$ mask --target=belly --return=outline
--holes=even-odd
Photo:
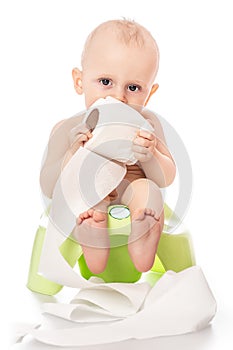
[[[130,182],[134,181],[135,180],[140,178],[144,178],[146,177],[144,171],[136,164],[128,166],[127,167],[127,172],[124,178]]]

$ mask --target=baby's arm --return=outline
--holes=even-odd
[[[40,183],[42,191],[47,197],[51,198],[54,187],[55,184],[59,175],[66,147],[63,143],[60,149],[56,146],[56,140],[53,139],[54,134],[56,134],[61,125],[66,121],[64,119],[56,124],[53,128],[51,132],[46,151],[46,156],[43,163],[40,174]]]
[[[156,116],[150,111],[146,110],[142,114],[153,126],[155,131],[155,135],[150,133],[143,130],[139,131],[137,136],[134,141],[134,145],[137,149],[136,157],[139,161],[142,168],[147,178],[151,179],[153,181],[160,187],[165,187],[171,184],[175,177],[176,172],[176,168],[175,163],[167,147],[163,131],[161,124]]]
[[[47,197],[51,198],[57,180],[62,170],[67,163],[80,146],[91,137],[90,133],[85,127],[82,123],[84,115],[79,115],[74,117],[64,120],[56,124],[51,133],[48,144],[46,157],[43,164],[40,175],[40,183],[42,191]],[[72,129],[77,131],[76,134],[72,135]],[[77,128],[81,130],[76,130]]]

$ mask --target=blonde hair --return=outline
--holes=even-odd
[[[157,64],[158,66],[159,58],[159,50],[157,44],[155,40],[149,31],[138,23],[132,20],[124,19],[120,20],[110,20],[102,23],[98,26],[90,33],[85,42],[81,58],[82,67],[85,60],[87,53],[92,41],[96,35],[98,33],[103,30],[108,30],[115,34],[118,39],[122,41],[125,45],[130,46],[130,45],[135,46],[142,48],[146,45],[150,45],[155,51]]]

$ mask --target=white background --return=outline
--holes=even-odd
[[[52,126],[58,121],[84,109],[84,100],[74,92],[71,75],[72,68],[79,65],[83,43],[91,30],[102,21],[124,17],[134,19],[149,29],[158,42],[161,59],[159,72],[156,81],[161,86],[148,106],[167,119],[177,131],[183,140],[191,159],[194,179],[193,196],[185,222],[192,234],[197,261],[202,268],[218,303],[218,312],[210,327],[200,333],[181,337],[149,340],[142,342],[133,341],[122,344],[122,348],[132,345],[136,350],[143,347],[161,349],[232,349],[233,344],[231,332],[233,328],[232,275],[232,200],[233,196],[232,185],[233,178],[232,163],[232,138],[233,56],[232,38],[233,26],[231,1],[198,0],[194,1],[177,0],[157,1],[82,1],[68,0],[12,1],[0,2],[1,63],[0,67],[1,147],[1,279],[1,311],[3,328],[8,323],[24,321],[34,322],[40,314],[32,311],[30,294],[25,287],[33,241],[42,208],[38,178],[41,158]],[[24,345],[15,345],[14,349],[51,349],[26,338]],[[101,349],[118,349],[120,344],[95,347]]]

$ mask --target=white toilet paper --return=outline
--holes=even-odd
[[[168,271],[148,293],[148,287],[143,284],[135,285],[133,284],[99,285],[85,289],[80,292],[81,299],[77,295],[76,304],[71,305],[51,304],[44,305],[44,311],[51,313],[51,314],[78,322],[101,322],[97,325],[92,325],[84,327],[80,327],[78,323],[71,328],[66,329],[34,330],[30,330],[30,334],[40,341],[49,344],[59,346],[76,346],[100,344],[115,342],[133,338],[139,339],[182,334],[196,331],[207,326],[216,313],[216,303],[207,283],[202,271],[199,267],[195,266],[178,273]],[[127,297],[130,303],[126,303],[124,298],[120,298],[122,294]],[[79,300],[85,302],[79,305]],[[92,307],[87,305],[91,302]],[[108,292],[112,290],[113,294]],[[136,307],[133,311],[133,305]],[[129,308],[131,302],[131,310]],[[92,313],[88,312],[92,309]],[[113,320],[118,321],[113,323]]]

